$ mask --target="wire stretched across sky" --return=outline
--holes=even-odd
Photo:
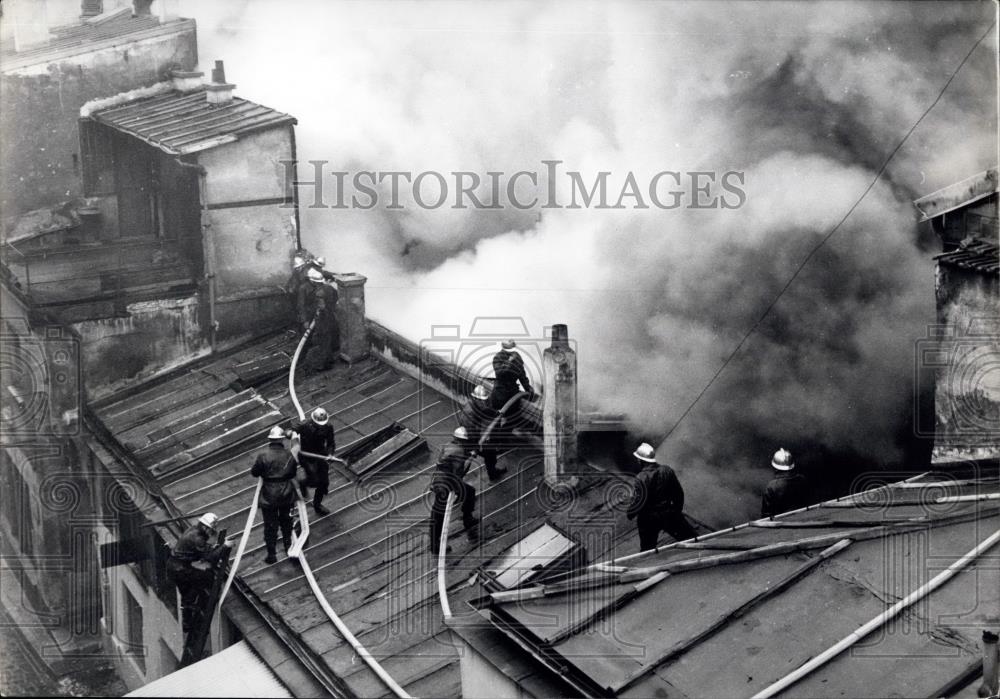
[[[936,97],[909,129],[885,159],[864,191],[844,215],[818,242],[801,261],[787,281],[722,363],[711,378],[684,411],[664,437],[664,441],[671,436],[736,356],[750,337],[771,312],[782,297],[795,281],[808,263],[815,255],[839,230],[875,186],[895,156],[916,129],[939,102],[955,78],[978,47],[992,31],[996,23],[995,19],[989,27],[972,46],[944,84]]]

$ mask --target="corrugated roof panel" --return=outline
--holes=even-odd
[[[293,696],[277,679],[266,664],[257,656],[246,641],[241,641],[201,661],[167,675],[125,695],[135,697],[288,697]]]
[[[218,105],[208,103],[204,88],[191,93],[172,92],[141,99],[92,113],[91,118],[124,133],[134,136],[164,151],[175,155],[200,151],[233,141],[246,132],[296,123],[295,117],[235,96],[230,103]]]
[[[939,263],[991,274],[996,274],[1000,269],[1000,246],[996,243],[974,238],[962,242],[957,249],[934,257]]]

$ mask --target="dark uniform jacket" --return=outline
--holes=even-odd
[[[255,477],[262,477],[264,481],[261,492],[260,506],[264,508],[274,508],[291,506],[295,501],[296,497],[294,480],[297,465],[291,453],[280,443],[272,443],[260,451],[251,469],[251,475]]]
[[[196,523],[185,531],[177,540],[172,550],[172,557],[177,560],[187,562],[210,560],[214,547],[210,539],[210,535],[202,525]]]
[[[441,449],[431,480],[431,489],[436,491],[440,486],[459,494],[460,483],[471,467],[471,456],[467,450],[455,442],[451,442]]]
[[[493,366],[495,377],[495,385],[491,397],[491,405],[498,410],[502,408],[505,403],[522,389],[530,394],[532,391],[528,377],[526,373],[522,357],[516,352],[503,349],[496,353],[493,359]],[[517,388],[520,382],[521,389]]]
[[[800,474],[792,472],[786,472],[773,478],[766,487],[762,498],[761,517],[769,517],[808,505],[807,480]]]
[[[297,307],[299,315],[299,322],[307,326],[315,316],[318,325],[330,322],[334,317],[336,305],[339,297],[337,290],[329,284],[312,282],[307,280],[298,286]]]
[[[333,454],[335,450],[335,432],[332,424],[319,425],[311,420],[304,420],[296,429],[300,437],[301,451],[328,456]]]
[[[477,448],[481,446],[480,442],[487,428],[499,414],[498,410],[494,408],[485,400],[470,398],[468,402],[464,405],[458,417],[458,423],[466,429],[470,438]]]
[[[650,517],[672,512],[682,512],[684,503],[684,494],[683,489],[672,468],[664,464],[649,463],[645,466],[636,477],[634,494],[627,510],[628,519],[639,517]]]

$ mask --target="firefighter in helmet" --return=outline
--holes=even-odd
[[[314,487],[313,506],[318,515],[329,515],[329,510],[321,504],[329,488],[329,459],[333,458],[336,447],[334,427],[329,423],[329,413],[321,406],[311,412],[309,419],[302,421],[295,430],[299,434],[301,451],[319,456],[307,456],[300,453],[299,462],[304,472],[304,478],[301,484],[303,488],[303,496],[306,496],[305,488]]]
[[[466,429],[477,453],[483,457],[486,470],[490,481],[497,481],[506,473],[506,469],[497,466],[498,450],[495,444],[495,436],[486,432],[492,423],[495,431],[499,431],[499,424],[495,423],[500,413],[490,404],[490,390],[485,386],[479,383],[475,388],[467,402],[463,407],[458,417],[459,424]]]
[[[784,448],[779,448],[772,457],[771,465],[775,473],[762,495],[761,512],[761,517],[771,517],[778,514],[800,508],[808,504],[807,480],[795,470],[796,465],[792,454]]]
[[[280,426],[274,426],[268,434],[268,445],[258,452],[251,469],[251,476],[263,478],[260,499],[260,507],[262,512],[264,525],[264,537],[267,554],[264,562],[271,564],[277,562],[276,551],[278,533],[280,529],[284,549],[286,553],[291,544],[292,525],[291,510],[297,499],[295,480],[297,465],[295,458],[284,446],[285,431]]]
[[[182,607],[182,630],[187,635],[195,629],[204,612],[215,576],[215,572],[223,547],[215,543],[217,516],[211,512],[202,514],[196,522],[183,532],[174,545],[167,563],[167,569],[180,594]]]
[[[443,527],[449,494],[454,494],[462,512],[463,522],[470,544],[479,540],[478,520],[474,515],[476,500],[476,488],[462,480],[471,467],[475,447],[466,428],[460,426],[454,430],[452,441],[441,449],[431,480],[430,489],[434,497],[432,508],[430,526],[430,549],[433,555],[438,553],[441,534]]]
[[[657,463],[655,451],[649,443],[642,443],[633,454],[643,467],[636,478],[634,493],[627,510],[628,519],[636,519],[640,541],[640,551],[655,549],[660,531],[665,531],[678,541],[694,537],[696,533],[683,514],[684,491],[672,468],[665,464]]]

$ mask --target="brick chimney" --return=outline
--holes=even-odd
[[[215,60],[215,66],[212,70],[212,82],[206,85],[206,90],[207,100],[210,104],[219,105],[229,104],[232,101],[235,84],[227,83],[225,78],[224,65],[222,60]]]
[[[544,473],[546,482],[552,485],[573,475],[577,465],[577,359],[568,337],[568,330],[566,324],[557,324],[552,327],[552,343],[543,353],[543,383],[544,387],[543,406]]]
[[[364,288],[367,278],[355,273],[335,274],[338,293],[337,315],[340,332],[340,357],[351,364],[367,356],[369,347],[365,317],[365,301]]]

